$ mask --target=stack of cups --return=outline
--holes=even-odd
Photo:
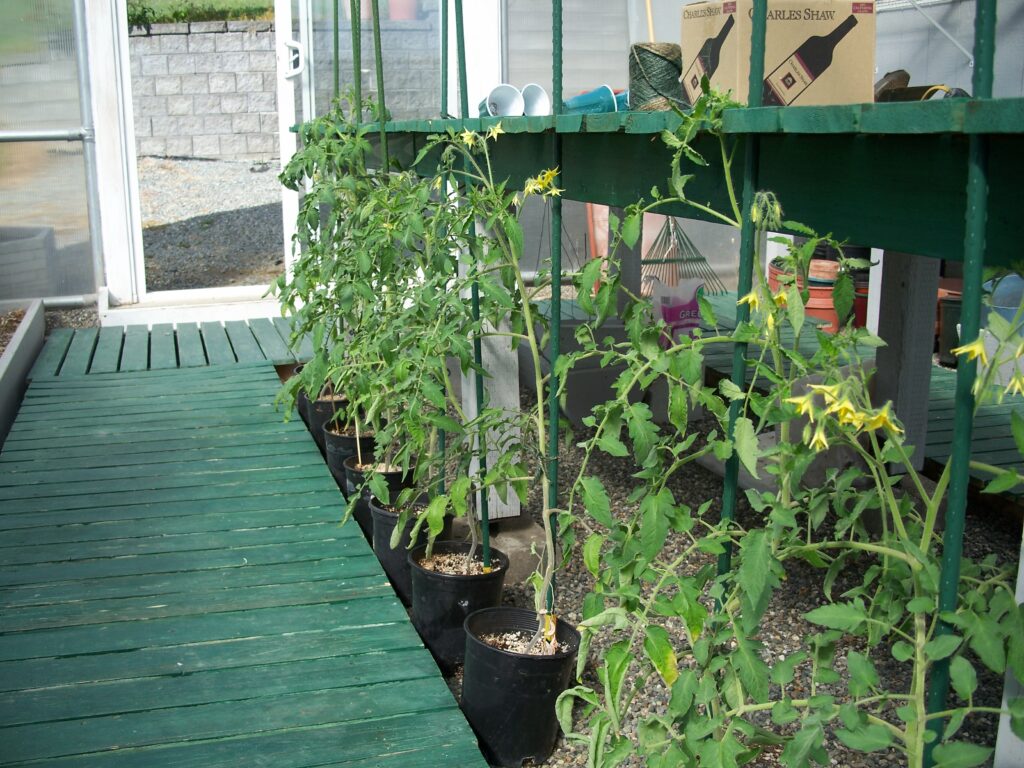
[[[551,99],[543,87],[534,83],[527,85],[521,90],[510,84],[500,84],[494,87],[483,101],[479,105],[479,113],[481,117],[492,116],[524,116],[551,115]]]

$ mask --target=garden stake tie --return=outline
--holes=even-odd
[[[469,112],[462,4],[462,0],[455,0],[457,50],[460,93],[460,112],[464,122]],[[488,490],[480,489],[481,540],[483,559],[483,571],[487,573],[491,572],[491,557],[489,537],[489,507]],[[474,374],[476,408],[477,416],[482,412],[484,405],[484,393],[482,372],[482,329],[478,328],[473,340],[474,361],[478,369]],[[487,469],[486,442],[485,434],[479,433],[477,437],[478,461],[481,476],[485,476]],[[471,286],[471,305],[473,321],[479,326],[480,320],[480,302],[478,281],[474,280]],[[469,233],[471,243],[475,238],[475,222],[471,221]]]

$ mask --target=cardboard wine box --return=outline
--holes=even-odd
[[[821,105],[872,102],[873,98],[875,51],[875,0],[857,2],[830,0],[769,0],[768,9],[763,100],[765,106],[794,105]],[[700,80],[706,74],[715,89],[732,92],[733,99],[747,103],[753,0],[711,0],[682,6],[683,89],[690,103],[701,95]]]

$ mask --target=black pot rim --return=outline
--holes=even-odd
[[[546,661],[551,660],[562,660],[570,657],[578,652],[581,639],[580,633],[575,628],[568,624],[564,625],[570,633],[572,641],[572,647],[567,650],[548,655],[526,654],[510,651],[494,647],[484,642],[471,631],[469,624],[474,617],[485,613],[509,613],[528,614],[532,617],[536,617],[536,612],[529,609],[512,606],[498,606],[476,610],[467,617],[463,625],[466,636],[469,640],[490,651],[516,659]],[[560,624],[564,623],[559,619]]]
[[[399,513],[393,512],[382,505],[377,497],[371,494],[368,503],[371,510],[383,516],[396,519],[399,517]],[[425,508],[427,501],[421,502]]]
[[[508,566],[508,558],[505,553],[492,547],[491,554],[499,556],[500,562],[496,568],[493,562],[491,573],[471,574],[449,574],[427,569],[421,566],[418,559],[425,551],[428,545],[424,544],[409,550],[407,557],[410,567],[433,578],[470,581],[475,580],[484,580],[494,578],[496,573],[507,572]],[[459,547],[469,547],[468,543],[454,540],[434,541],[434,547],[448,545]]]
[[[369,473],[369,470],[357,469],[355,463],[358,457],[355,454],[346,458],[343,463],[344,467],[355,474],[361,475],[365,475]],[[401,476],[403,474],[401,469],[394,471],[380,472],[378,473],[385,476],[392,475],[397,475]]]

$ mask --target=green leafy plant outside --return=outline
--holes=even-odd
[[[273,3],[266,0],[129,0],[127,8],[129,29],[140,28],[149,32],[152,24],[233,20],[262,20],[273,19]]]

